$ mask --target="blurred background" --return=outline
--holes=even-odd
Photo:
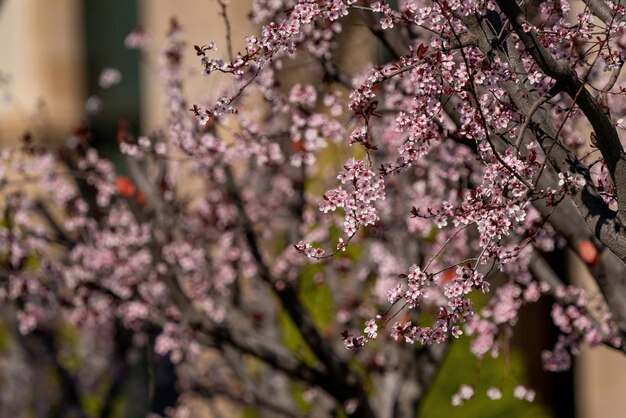
[[[185,60],[191,75],[200,68],[192,45],[224,40],[224,27],[215,1],[205,0],[0,0],[0,146],[14,146],[27,131],[52,145],[60,144],[85,121],[90,110],[89,124],[100,149],[114,157],[118,126],[124,122],[134,134],[149,132],[158,126],[165,114],[158,77],[159,51],[171,17],[176,16],[189,43]],[[603,347],[583,352],[577,360],[572,373],[548,374],[540,372],[540,351],[550,346],[555,334],[546,324],[550,306],[544,302],[524,312],[523,320],[516,332],[516,351],[514,365],[542,395],[545,405],[539,410],[519,404],[514,415],[591,418],[602,417],[626,417],[626,357]],[[431,418],[455,416],[501,416],[497,408],[468,406],[453,410],[449,408],[449,397],[459,384],[473,375],[474,370],[463,370],[463,356],[470,356],[468,349],[460,343],[452,352],[425,404],[423,416]],[[20,357],[14,354],[6,320],[0,330],[0,392],[8,396],[9,381]],[[257,32],[246,18],[251,2],[247,0],[231,0],[229,11],[233,24],[235,48],[239,47],[245,34]],[[209,79],[196,76],[186,86],[186,93],[191,102],[212,96],[221,79],[213,74]],[[554,261],[571,281],[586,286],[590,283],[581,273],[584,269],[562,253]],[[138,25],[148,34],[151,41],[148,51],[142,53],[124,47],[124,40]],[[117,69],[122,77],[118,84],[103,89],[101,79],[103,72]],[[46,391],[46,386],[33,378],[23,378],[22,391]],[[379,51],[372,41],[371,56],[348,56],[343,59],[354,62],[373,59]],[[0,417],[14,417],[0,402]],[[366,32],[355,28],[349,36],[368,36]],[[491,367],[497,369],[502,364],[494,363]],[[483,375],[497,372],[486,370]]]

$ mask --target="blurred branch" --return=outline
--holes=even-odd
[[[547,262],[539,255],[535,254],[530,262],[529,269],[531,273],[536,279],[545,283],[550,287],[550,292],[554,297],[556,289],[566,286]],[[606,343],[605,344],[606,346],[626,354],[626,346],[623,344],[619,347]],[[600,326],[592,315],[590,318],[594,323],[598,330]],[[626,334],[622,329],[621,334],[622,338],[626,338]]]
[[[404,418],[412,418],[417,416],[420,407],[425,396],[435,379],[447,354],[450,343],[449,341],[439,344],[435,344],[424,346],[419,349],[413,349],[408,351],[412,356],[407,363],[400,363],[410,365],[402,368],[402,378],[399,389],[394,400],[393,417]]]
[[[238,394],[223,385],[211,385],[202,383],[198,383],[193,386],[192,391],[202,396],[210,399],[216,396],[222,396],[231,400],[239,404],[250,405],[255,405],[267,410],[277,415],[292,418],[301,418],[304,416],[295,411],[289,410],[273,402],[270,398],[257,396],[255,393],[250,392],[246,392],[242,394]]]
[[[55,341],[55,334],[49,329],[38,328],[29,335],[26,336],[17,331],[15,333],[22,347],[27,354],[32,364],[37,364],[39,355],[38,350],[43,350],[44,355],[52,362],[56,375],[57,375],[61,393],[61,398],[59,402],[50,412],[50,416],[56,418],[77,417],[84,418],[88,418],[87,413],[83,410],[82,406],[80,393],[76,379],[62,364],[59,360],[59,356]],[[40,342],[35,345],[36,339]]]
[[[603,22],[608,22],[612,21],[613,17],[613,13],[612,13],[610,8],[607,3],[603,0],[582,0],[587,6],[591,12]]]
[[[342,403],[354,398],[358,399],[358,405],[356,415],[366,417],[373,417],[374,415],[363,387],[360,377],[353,372],[347,363],[338,356],[329,343],[321,335],[309,313],[301,303],[296,291],[288,281],[283,281],[284,285],[279,290],[267,264],[262,255],[255,231],[247,214],[232,172],[229,166],[225,166],[226,191],[231,197],[237,210],[242,228],[252,256],[257,265],[260,278],[272,288],[307,344],[318,358],[327,367],[329,393]]]

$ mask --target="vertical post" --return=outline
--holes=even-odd
[[[87,77],[87,95],[96,95],[102,100],[103,106],[100,112],[90,117],[89,124],[94,135],[95,147],[110,157],[114,157],[117,152],[116,134],[120,121],[125,120],[132,134],[137,135],[140,123],[140,102],[139,57],[138,52],[124,48],[124,39],[138,24],[138,7],[137,0],[83,0],[85,37],[85,50]],[[119,84],[106,88],[99,85],[100,73],[107,67],[119,70],[123,77]]]

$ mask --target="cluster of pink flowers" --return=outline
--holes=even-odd
[[[603,343],[607,343],[618,348],[622,343],[622,339],[611,321],[611,315],[604,312],[597,319],[589,309],[589,301],[584,291],[575,287],[569,286],[556,289],[555,294],[557,302],[553,304],[551,314],[554,323],[562,333],[559,337],[557,342],[552,350],[542,351],[542,358],[545,370],[556,371],[568,370],[571,366],[572,357],[578,354],[582,343],[593,347]]]
[[[344,232],[349,237],[353,236],[360,226],[374,225],[379,219],[374,203],[385,198],[384,185],[383,179],[367,168],[364,161],[352,159],[346,163],[337,177],[343,185],[326,192],[319,207],[322,212],[334,211],[339,208],[343,208],[345,213],[344,224]]]

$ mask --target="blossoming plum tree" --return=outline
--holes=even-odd
[[[181,366],[198,364],[205,348],[220,353],[212,376],[189,373],[180,382],[180,411],[188,394],[227,396],[253,404],[270,415],[301,416],[289,385],[296,381],[321,414],[339,408],[352,417],[413,417],[441,362],[449,342],[468,333],[474,356],[500,355],[517,323],[519,310],[545,295],[554,301],[550,319],[561,332],[555,347],[546,347],[541,357],[547,371],[567,370],[581,346],[605,344],[626,352],[626,157],[622,144],[626,107],[619,74],[626,59],[626,9],[619,1],[403,0],[398,2],[343,0],[254,0],[250,18],[261,27],[259,34],[246,37],[243,51],[233,49],[227,1],[216,0],[228,33],[226,41],[194,46],[205,77],[225,72],[230,78],[214,101],[188,103],[183,94],[182,29],[172,20],[161,74],[167,98],[168,118],[159,130],[135,139],[125,131],[118,135],[130,175],[123,176],[90,145],[86,131],[77,131],[63,151],[48,151],[29,138],[20,150],[3,150],[2,190],[6,196],[0,242],[2,299],[17,306],[20,332],[28,333],[60,314],[77,326],[115,335],[118,324],[133,334],[133,344],[144,344]],[[352,73],[339,67],[335,52],[347,19],[360,19],[389,52],[392,59]],[[581,289],[564,283],[543,256],[564,245],[583,261],[603,297],[598,309]],[[323,82],[288,83],[284,67],[294,60],[310,61]],[[294,351],[282,338],[281,317],[297,330],[306,351]],[[46,198],[22,192],[20,183],[36,179],[45,190]],[[311,301],[311,285],[325,289],[324,313]],[[474,395],[473,387],[463,385],[451,400],[457,406]],[[349,156],[339,168],[328,161],[327,149]],[[532,402],[535,392],[519,385],[513,395]],[[132,33],[127,44],[141,49],[145,34]],[[475,292],[489,297],[483,309],[475,308]],[[501,388],[490,387],[486,396],[501,399]],[[253,100],[264,102],[268,111],[254,110]]]

